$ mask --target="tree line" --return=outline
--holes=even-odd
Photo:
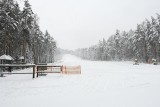
[[[88,48],[77,49],[74,54],[81,57],[81,58],[91,60],[102,60],[106,61],[115,60],[119,61],[126,60],[130,60],[137,59],[142,62],[149,63],[153,62],[152,61],[152,59],[157,59],[155,60],[160,61],[160,15],[158,14],[157,13],[156,18],[152,17],[151,16],[151,20],[149,20],[147,19],[140,24],[137,24],[137,26],[136,30],[131,30],[127,32],[125,31],[120,32],[119,30],[116,30],[116,32],[106,40],[103,37],[103,40],[100,40],[98,44],[95,45]]]
[[[18,58],[22,56],[23,56],[26,63],[36,63],[34,64],[41,63],[50,63],[54,61],[54,54],[56,47],[56,43],[54,39],[49,33],[46,29],[45,33],[42,32],[38,23],[39,18],[38,17],[33,11],[30,4],[28,0],[24,0],[24,5],[23,9],[20,9],[20,7],[17,1],[13,0],[0,0],[0,55],[6,54],[11,56],[16,60],[20,59]]]

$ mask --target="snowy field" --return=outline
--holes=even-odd
[[[81,65],[82,69],[82,75],[73,75],[53,74],[49,74],[45,76],[33,79],[32,80],[32,75],[6,75],[6,77],[0,78],[0,107],[160,107],[160,65],[151,65],[147,64],[133,65],[133,62],[109,62],[89,61],[85,61],[71,55],[65,55],[61,61],[59,61],[61,66],[61,64],[72,65]],[[26,69],[17,72],[32,72],[32,69]]]

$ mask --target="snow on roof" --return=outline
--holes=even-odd
[[[24,56],[22,56],[18,59],[24,59]]]
[[[5,54],[1,56],[0,55],[0,60],[15,60],[9,55],[5,55]]]

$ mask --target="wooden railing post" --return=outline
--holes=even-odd
[[[38,70],[39,67],[37,65],[37,76],[38,78],[38,74],[39,68]]]
[[[35,77],[35,64],[33,67],[33,80]]]

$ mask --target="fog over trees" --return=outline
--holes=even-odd
[[[114,60],[118,61],[127,60],[132,60],[136,58],[137,59],[142,62],[149,63],[151,62],[153,58],[158,60],[159,62],[160,60],[160,16],[158,13],[156,18],[152,17],[149,20],[147,19],[140,24],[137,24],[137,26],[136,30],[131,30],[127,32],[126,31],[122,31],[116,30],[115,34],[111,35],[106,41],[104,38],[101,40],[99,40],[98,44],[95,45],[88,48],[84,48],[78,49],[75,51],[75,54],[85,59],[94,60],[102,60],[107,61]]]
[[[41,31],[40,27],[38,22],[39,20],[38,16],[34,13],[28,0],[24,0],[24,6],[21,10],[17,1],[13,0],[0,0],[0,55],[6,54],[12,56],[17,61],[19,57],[24,56],[25,62],[28,63],[49,63],[54,62],[55,53],[58,55],[65,51],[60,49],[56,52],[55,52],[56,48],[56,43],[54,39],[46,29],[45,33]],[[130,60],[137,59],[142,62],[149,63],[151,62],[153,58],[160,62],[160,15],[157,13],[156,18],[151,16],[151,19],[147,19],[140,24],[137,24],[137,28],[135,30],[125,31],[116,30],[114,34],[110,36],[107,40],[105,39],[99,40],[98,44],[95,45],[88,48],[84,48],[78,49],[75,52],[69,51],[66,52],[74,54],[84,59],[93,60],[111,61],[114,60],[119,61],[126,60]]]

